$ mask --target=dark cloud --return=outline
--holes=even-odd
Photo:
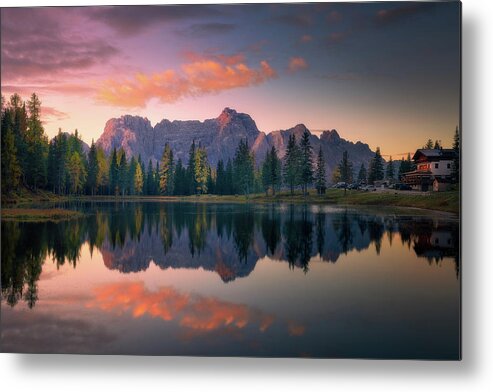
[[[81,14],[75,12],[73,8],[67,9],[58,8],[56,9],[33,8],[29,9],[16,9],[2,10],[1,23],[1,53],[2,57],[1,66],[2,80],[17,80],[27,77],[31,79],[41,76],[51,75],[51,77],[76,71],[85,70],[97,64],[106,62],[118,53],[118,49],[106,41],[87,35],[82,35],[71,30],[70,26],[81,18]]]
[[[411,3],[394,8],[384,9],[378,11],[375,17],[375,21],[378,26],[383,26],[396,23],[413,17],[417,15],[424,14],[432,10],[435,6],[435,4],[427,3]]]
[[[155,6],[123,6],[93,7],[88,9],[91,18],[105,24],[117,32],[124,35],[132,35],[140,33],[146,30],[165,23],[195,18],[217,16],[223,13],[213,6],[203,5],[178,5],[174,6],[160,5]]]
[[[312,25],[312,19],[309,15],[301,14],[290,13],[286,14],[274,16],[270,19],[273,21],[290,26],[293,26],[303,28],[308,27]]]
[[[211,35],[224,34],[228,33],[232,31],[236,28],[236,24],[224,23],[203,23],[199,24],[194,24],[186,29],[180,31],[179,33],[185,36],[192,37],[202,37],[206,38]]]

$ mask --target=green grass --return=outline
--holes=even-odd
[[[33,222],[56,221],[78,218],[84,215],[81,212],[70,210],[56,208],[52,209],[42,209],[20,208],[1,208],[1,220],[8,221],[24,221]]]
[[[309,195],[303,196],[298,190],[293,196],[288,192],[281,192],[273,196],[267,196],[263,193],[246,196],[242,195],[226,195],[222,196],[216,195],[174,196],[128,196],[124,197],[106,196],[59,196],[50,192],[40,191],[35,193],[25,190],[8,197],[2,195],[2,206],[9,206],[13,204],[19,206],[42,202],[55,202],[75,200],[86,201],[106,201],[110,202],[123,200],[130,201],[158,202],[171,201],[219,203],[223,202],[238,203],[274,203],[278,202],[287,203],[310,203],[361,206],[394,207],[407,207],[449,212],[458,214],[460,210],[460,194],[458,190],[446,192],[430,192],[426,193],[416,192],[386,191],[366,192],[349,190],[333,189],[328,189],[325,195],[316,195],[313,189]]]
[[[66,200],[68,198],[64,196],[60,196],[48,191],[39,190],[37,191],[32,191],[25,188],[21,188],[17,192],[6,195],[2,194],[2,206],[10,205],[31,203],[42,202],[54,202]]]

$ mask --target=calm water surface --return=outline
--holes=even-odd
[[[5,352],[36,352],[164,355],[350,357],[456,359],[460,356],[460,294],[459,227],[457,218],[431,214],[373,212],[361,210],[314,206],[157,203],[93,203],[76,206],[87,213],[84,218],[58,223],[24,223],[2,222],[1,271],[2,296],[1,321],[1,349]]]

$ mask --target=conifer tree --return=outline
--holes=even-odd
[[[11,128],[7,128],[6,130],[3,130],[2,135],[1,161],[2,179],[2,191],[8,194],[17,189],[20,182],[21,168],[17,159],[17,150],[15,144],[15,138]]]
[[[262,183],[264,190],[267,196],[269,190],[272,185],[272,171],[271,167],[272,167],[270,150],[266,154],[265,158],[262,165]]]
[[[361,184],[366,184],[367,180],[367,171],[365,166],[364,163],[362,163],[358,174],[358,183]]]
[[[149,195],[153,195],[154,179],[154,171],[153,167],[152,160],[149,160],[148,167],[147,166],[146,186],[146,194]]]
[[[395,176],[394,161],[393,163],[392,156],[390,156],[389,159],[388,163],[387,161],[386,174],[386,179],[392,181],[394,180]]]
[[[295,136],[294,134],[289,136],[288,143],[284,160],[284,180],[285,184],[289,187],[291,194],[294,194],[295,187],[299,184],[300,180],[300,151],[297,145]]]
[[[70,181],[70,189],[72,193],[79,194],[83,189],[86,179],[86,175],[87,175],[85,167],[81,158],[78,152],[74,152],[71,156],[69,160],[68,166],[68,170]]]
[[[209,168],[207,158],[207,154],[205,148],[200,146],[196,149],[195,156],[195,163],[194,167],[195,171],[196,193],[203,194],[207,193],[207,181],[209,172]]]
[[[173,189],[173,193],[176,195],[185,195],[188,193],[187,180],[187,174],[185,169],[183,166],[181,158],[179,158],[176,164],[175,170],[175,174],[173,179],[174,181]]]
[[[423,149],[433,149],[434,145],[432,139],[428,139],[426,143],[423,147]]]
[[[173,182],[174,166],[173,153],[169,144],[166,142],[161,161],[160,168],[159,191],[162,194],[169,195],[173,195]]]
[[[231,159],[228,159],[226,166],[225,177],[226,177],[224,194],[228,194],[231,195],[236,193],[235,185],[233,179],[234,174],[233,169],[233,163]]]
[[[120,151],[120,157],[118,167],[118,181],[120,193],[124,196],[127,194],[128,188],[128,164],[127,162],[125,150],[122,148]]]
[[[371,160],[370,165],[368,177],[368,182],[373,185],[375,181],[379,181],[383,179],[384,178],[383,159],[380,152],[380,148],[378,147],[377,147],[374,158]]]
[[[141,164],[137,162],[135,171],[134,184],[135,194],[140,195],[141,195],[143,191],[144,179],[144,175]]]
[[[98,183],[99,166],[98,164],[96,147],[93,139],[92,141],[88,155],[88,159],[87,182],[87,186],[91,194],[94,195],[97,188],[99,184]]]
[[[318,195],[325,193],[326,185],[326,176],[325,161],[321,146],[320,145],[319,149],[316,166],[315,177],[315,184],[317,191]]]
[[[132,156],[128,169],[128,179],[127,183],[128,189],[128,194],[131,195],[136,195],[135,180],[137,168],[138,163],[134,156]]]
[[[225,193],[225,189],[226,175],[224,167],[224,161],[220,159],[217,164],[216,173],[216,182],[215,193],[220,195],[224,195]]]
[[[340,178],[340,181],[345,183],[345,187],[344,188],[346,192],[347,184],[352,183],[353,179],[353,169],[352,164],[349,160],[349,156],[347,151],[345,151],[344,150],[342,159],[340,162],[338,166]]]
[[[305,195],[307,194],[308,186],[312,184],[313,180],[313,168],[312,151],[312,147],[310,141],[310,134],[306,128],[300,141],[300,159],[301,157],[300,166],[300,181],[302,186],[303,194]]]
[[[191,146],[189,150],[189,156],[187,169],[187,173],[189,189],[190,194],[196,194],[197,190],[196,169],[195,170],[196,158],[196,149],[195,140],[193,140]]]
[[[119,169],[117,153],[116,148],[114,148],[111,155],[109,173],[109,177],[110,193],[114,195],[118,195],[119,181]]]
[[[249,195],[253,188],[254,184],[254,162],[253,155],[249,152],[248,140],[240,140],[233,162],[233,166],[235,187],[241,194]]]

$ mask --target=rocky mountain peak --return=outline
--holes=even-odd
[[[366,166],[374,154],[366,144],[349,142],[340,137],[336,130],[328,130],[323,132],[320,139],[309,131],[305,125],[301,123],[290,129],[271,132],[267,134],[260,132],[254,120],[247,114],[226,107],[217,118],[203,121],[178,121],[162,120],[153,127],[148,119],[143,117],[127,115],[112,119],[107,122],[103,133],[97,142],[109,154],[113,148],[123,148],[128,157],[141,155],[144,162],[160,160],[166,143],[170,144],[176,160],[180,159],[186,164],[188,157],[188,151],[193,140],[206,148],[209,163],[215,168],[219,160],[226,161],[234,157],[235,152],[240,140],[247,140],[254,156],[256,165],[260,165],[265,157],[266,152],[274,146],[278,152],[280,158],[283,158],[290,135],[294,134],[298,143],[305,131],[310,132],[310,141],[315,152],[321,147],[326,158],[328,180],[342,157],[343,151],[348,151],[354,167],[359,167],[363,162]]]
[[[331,129],[333,130],[327,130],[322,132],[321,139],[325,140],[329,142],[339,142],[341,139],[338,133],[335,129]]]

